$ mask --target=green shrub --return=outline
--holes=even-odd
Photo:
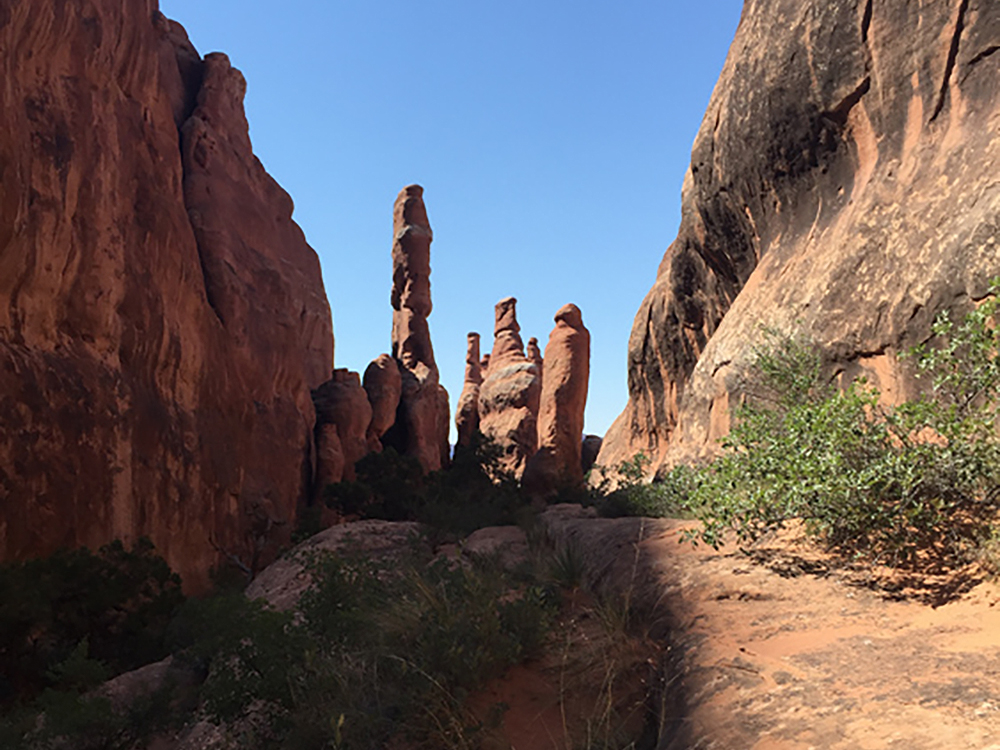
[[[613,472],[618,484],[611,490],[607,477],[593,493],[592,502],[603,517],[639,516],[652,517],[684,517],[690,504],[690,499],[697,481],[697,472],[689,466],[679,465],[648,483],[644,478],[651,460],[641,451],[631,459],[618,465]]]
[[[300,615],[276,612],[238,596],[187,603],[171,630],[179,655],[204,669],[208,676],[202,689],[203,704],[212,717],[232,723],[254,716],[259,730],[258,740],[247,745],[295,748],[366,748],[382,746],[396,735],[424,747],[460,747],[478,732],[475,722],[463,710],[465,696],[539,648],[553,614],[554,602],[539,586],[518,584],[495,566],[414,559],[387,567],[367,558],[325,555],[311,563],[314,586],[301,598]]]
[[[180,578],[172,573],[164,560],[153,554],[153,544],[142,538],[129,552],[119,540],[105,546],[96,554],[84,549],[58,552],[47,558],[0,565],[0,702],[9,702],[15,697],[28,698],[64,679],[72,656],[79,657],[81,644],[87,659],[103,663],[108,668],[102,677],[120,673],[159,659],[167,654],[164,636],[170,620],[183,599]],[[91,682],[97,679],[97,671],[90,671]]]
[[[935,346],[923,345],[909,353],[920,375],[931,380],[932,393],[894,408],[880,405],[880,394],[863,380],[838,389],[820,378],[820,355],[810,343],[767,334],[769,345],[758,351],[747,400],[733,411],[733,429],[723,442],[724,454],[698,475],[690,501],[703,524],[697,538],[717,546],[726,530],[734,530],[741,543],[750,543],[795,517],[804,521],[806,530],[841,551],[898,564],[915,562],[921,550],[947,560],[962,557],[988,529],[996,513],[1000,471],[1000,444],[996,432],[1000,366],[997,361],[996,300],[992,298],[971,312],[956,327],[944,313],[934,323]]]

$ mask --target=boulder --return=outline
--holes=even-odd
[[[469,333],[467,337],[467,351],[463,390],[456,408],[457,446],[467,446],[471,444],[475,435],[479,430],[479,396],[481,384],[483,380],[480,362],[480,335],[476,333]]]
[[[546,374],[542,384],[538,425],[538,450],[528,463],[523,485],[533,492],[546,494],[562,488],[570,488],[582,485],[583,476],[581,456],[582,437],[589,379],[590,333],[583,323],[581,312],[575,304],[566,304],[555,314],[556,325],[550,334],[545,351]]]
[[[383,436],[383,444],[392,446],[401,453],[416,457],[426,472],[436,471],[448,465],[450,454],[449,438],[450,414],[447,391],[440,385],[427,320],[432,308],[430,292],[430,246],[433,236],[423,199],[423,188],[418,185],[409,185],[400,192],[394,205],[393,284],[391,299],[393,310],[392,355],[398,365],[401,377],[401,394],[395,425]]]
[[[612,466],[642,450],[659,466],[712,454],[730,425],[728,405],[739,399],[748,367],[764,327],[813,339],[822,351],[825,376],[865,374],[892,401],[913,395],[918,386],[896,355],[928,337],[934,316],[948,308],[967,308],[987,293],[987,283],[1000,267],[1000,139],[995,136],[1000,107],[1000,4],[978,0],[916,4],[903,0],[874,3],[819,0],[763,0],[748,3],[695,143],[682,194],[681,225],[636,316],[629,345],[629,403],[605,438],[598,463]]]
[[[495,338],[486,375],[480,388],[479,401],[480,431],[487,437],[495,441],[502,451],[501,467],[518,478],[523,474],[527,461],[535,452],[537,445],[537,421],[541,391],[541,378],[536,365],[527,359],[516,318],[516,299],[509,296],[495,305]]]
[[[316,255],[292,219],[292,202],[253,155],[242,103],[246,82],[222,54],[200,58],[181,27],[152,10],[155,4],[99,0],[71,3],[6,0],[0,8],[0,116],[5,124],[0,139],[0,434],[0,561],[48,554],[59,548],[149,537],[192,592],[209,586],[208,571],[227,554],[264,563],[286,542],[297,503],[309,493],[314,420],[310,391],[328,378],[333,356],[332,321]]]

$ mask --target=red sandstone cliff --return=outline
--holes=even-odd
[[[642,449],[660,464],[708,453],[728,427],[728,401],[739,394],[742,374],[762,325],[809,335],[821,346],[829,373],[866,374],[891,397],[898,398],[914,386],[897,366],[895,354],[924,338],[937,311],[981,298],[1000,265],[1000,5],[993,0],[949,0],[925,4],[898,0],[747,0],[736,36],[695,143],[684,185],[681,228],[659,267],[657,279],[636,316],[629,344],[629,404],[605,438],[598,463],[612,466]]]
[[[0,447],[0,560],[45,553],[57,548],[146,535],[195,588],[202,583],[221,548],[244,559],[266,558],[289,525],[310,479],[314,413],[309,391],[331,376],[333,327],[316,256],[291,218],[293,203],[253,156],[242,106],[245,83],[223,54],[200,60],[180,26],[160,16],[155,0],[85,0],[63,3],[34,0],[6,0],[0,4],[0,118]]]

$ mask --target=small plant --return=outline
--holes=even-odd
[[[648,517],[684,517],[687,513],[699,472],[683,464],[676,466],[651,481],[645,481],[651,461],[644,453],[640,452],[627,461],[620,463],[611,475],[615,478],[614,487],[606,474],[594,493],[594,502],[600,514],[605,517],[641,516]]]

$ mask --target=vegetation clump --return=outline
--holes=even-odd
[[[731,433],[721,441],[722,455],[702,467],[677,467],[650,485],[642,485],[642,455],[623,467],[621,488],[603,498],[605,511],[657,515],[694,514],[702,525],[689,536],[717,547],[729,531],[745,546],[795,519],[803,521],[806,532],[845,554],[894,565],[912,565],[929,558],[939,562],[965,561],[996,535],[991,531],[1000,503],[1000,442],[997,431],[1000,403],[1000,365],[996,319],[1000,286],[994,281],[992,295],[956,323],[944,312],[934,321],[932,340],[905,353],[927,390],[921,397],[898,405],[887,405],[878,390],[863,379],[841,384],[823,378],[820,351],[808,341],[765,331],[766,343],[757,350],[743,402],[733,410]]]

